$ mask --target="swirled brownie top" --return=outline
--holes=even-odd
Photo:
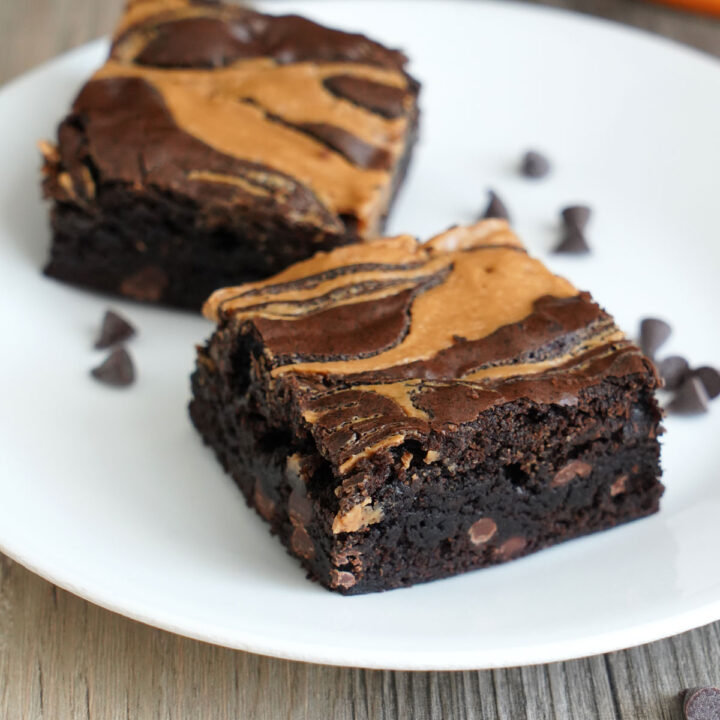
[[[110,58],[81,92],[72,111],[85,130],[86,153],[103,179],[180,191],[203,202],[278,202],[290,218],[340,232],[349,221],[361,238],[375,235],[390,198],[394,170],[403,153],[407,132],[416,112],[417,85],[404,71],[406,56],[359,35],[332,30],[296,16],[268,16],[243,8],[198,0],[137,0],[131,2],[114,38]]]
[[[359,472],[365,462],[382,462],[382,455],[412,439],[418,440],[431,461],[442,436],[478,419],[484,411],[508,402],[576,404],[582,390],[609,377],[637,373],[654,378],[651,364],[592,299],[529,255],[504,220],[487,220],[470,227],[455,227],[423,244],[406,235],[340,248],[297,264],[269,280],[216,291],[205,305],[205,314],[220,323],[221,333],[253,335],[262,351],[252,372],[261,377],[270,404],[290,401],[297,415],[294,422],[312,434],[320,451],[341,476]]]

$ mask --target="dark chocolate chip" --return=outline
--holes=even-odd
[[[139,270],[122,281],[119,288],[120,293],[128,296],[140,301],[157,302],[161,299],[168,285],[169,281],[167,274],[162,268],[155,266],[146,266]]]
[[[128,386],[134,382],[135,376],[134,366],[130,356],[124,347],[117,347],[111,352],[103,363],[91,371],[92,376],[101,382],[111,386],[120,387]]]
[[[592,471],[592,467],[588,462],[577,459],[569,462],[558,470],[550,484],[551,487],[559,487],[567,484],[578,477],[584,478],[590,475]]]
[[[693,376],[699,378],[705,389],[709,398],[713,399],[720,395],[720,372],[715,368],[707,366],[703,366],[692,371]]]
[[[489,190],[489,203],[483,215],[484,218],[496,218],[510,220],[510,215],[504,203],[493,190]]]
[[[658,363],[657,366],[658,371],[665,384],[665,389],[670,390],[677,390],[686,378],[689,372],[689,364],[687,360],[680,356],[669,356]]]
[[[671,328],[669,324],[661,319],[653,318],[646,318],[641,321],[640,328],[640,346],[644,354],[651,358],[654,358],[655,352],[667,341],[671,334]]]
[[[491,539],[497,532],[497,525],[494,520],[488,517],[482,517],[470,526],[468,532],[471,542],[475,545],[480,545],[485,543]]]
[[[580,205],[565,207],[561,212],[562,220],[566,227],[575,229],[583,233],[589,222],[591,215],[591,207]]]
[[[683,414],[687,415],[707,412],[709,399],[702,382],[697,377],[689,376],[682,384],[675,394],[673,399],[668,406],[668,411],[678,414]]]
[[[582,232],[575,228],[567,227],[560,242],[555,248],[553,252],[561,254],[585,254],[590,252],[590,248]]]
[[[525,153],[522,159],[521,167],[521,171],[524,176],[535,179],[544,177],[550,172],[551,166],[547,157],[536,151],[531,150]]]
[[[691,688],[684,691],[683,712],[686,720],[718,720],[720,717],[720,689],[716,687],[702,687],[700,688]]]
[[[95,344],[95,348],[100,349],[104,349],[127,340],[135,334],[136,330],[130,323],[112,310],[107,310],[104,316],[99,336]]]

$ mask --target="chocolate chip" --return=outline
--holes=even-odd
[[[505,205],[498,195],[493,190],[489,190],[488,192],[490,200],[483,216],[485,218],[496,218],[510,220],[510,215]]]
[[[525,153],[522,159],[521,167],[521,171],[524,176],[535,179],[544,177],[550,172],[551,166],[548,158],[536,151],[531,150]]]
[[[495,534],[497,531],[497,525],[491,518],[485,517],[478,520],[470,526],[468,532],[471,543],[475,545],[483,544],[490,540]]]
[[[561,211],[561,215],[564,225],[569,228],[574,228],[582,234],[587,226],[591,216],[591,207],[580,205],[566,207]]]
[[[350,572],[333,569],[330,572],[331,587],[339,587],[347,589],[356,584],[356,577]]]
[[[315,547],[305,527],[300,525],[294,527],[290,540],[291,549],[299,556],[306,559],[312,559],[315,555]]]
[[[700,688],[691,688],[684,691],[683,712],[686,720],[718,720],[720,717],[720,689],[716,687],[702,687]]]
[[[158,302],[161,299],[169,283],[168,277],[166,273],[162,268],[155,266],[146,266],[123,280],[120,285],[119,292],[140,301]]]
[[[709,398],[713,399],[720,395],[720,372],[715,368],[707,366],[703,366],[692,371],[693,376],[699,378],[705,389]]]
[[[582,232],[574,227],[567,227],[564,231],[563,236],[560,242],[555,248],[553,252],[561,254],[585,254],[590,252],[590,248]]]
[[[550,484],[551,487],[559,487],[568,483],[578,477],[584,478],[590,475],[592,471],[592,467],[588,462],[577,459],[569,462],[560,469],[555,475]]]
[[[669,356],[658,363],[657,366],[658,371],[665,384],[665,389],[670,390],[677,390],[686,378],[689,372],[689,364],[687,360],[680,356]]]
[[[95,349],[104,349],[127,340],[135,334],[136,330],[130,323],[112,310],[107,310],[104,316],[99,336],[95,344]]]
[[[628,477],[627,474],[622,474],[617,477],[610,487],[610,493],[611,497],[615,497],[626,492],[626,489]]]
[[[502,561],[508,560],[517,556],[527,547],[527,540],[521,536],[512,536],[500,545],[497,552]]]
[[[640,346],[644,354],[651,358],[654,358],[655,353],[667,340],[670,336],[672,331],[670,325],[666,322],[657,318],[646,318],[641,321],[640,328]]]
[[[682,384],[675,394],[673,399],[668,406],[668,410],[677,414],[697,414],[707,412],[709,399],[704,386],[700,379],[690,375]]]
[[[102,364],[91,371],[92,376],[101,382],[111,386],[120,387],[128,386],[134,382],[135,376],[134,366],[131,358],[127,351],[122,347],[116,347],[109,355]]]

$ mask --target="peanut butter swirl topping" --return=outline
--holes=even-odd
[[[214,195],[223,206],[262,196],[280,205],[291,220],[313,224],[326,231],[341,233],[346,226],[363,239],[376,236],[391,197],[395,172],[407,146],[409,130],[414,126],[418,85],[405,73],[405,56],[360,36],[332,30],[296,16],[266,16],[244,8],[199,0],[132,0],[115,35],[110,58],[80,93],[73,110],[85,136],[85,147],[101,177],[140,186],[147,184],[201,198],[205,206]],[[80,183],[68,189],[80,194]],[[117,150],[121,138],[123,158]]]
[[[529,256],[504,220],[487,220],[473,226],[453,228],[422,245],[407,235],[343,247],[294,265],[269,280],[216,291],[205,305],[204,314],[220,324],[221,331],[256,338],[263,351],[253,366],[272,395],[292,393],[299,413],[298,422],[306,426],[323,454],[344,477],[360,473],[367,462],[380,462],[386,453],[408,453],[408,440],[420,442],[427,462],[434,462],[432,436],[446,428],[473,422],[489,407],[515,400],[537,403],[576,404],[580,392],[605,377],[652,373],[651,365],[591,298]]]

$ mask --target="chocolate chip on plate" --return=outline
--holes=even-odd
[[[640,346],[644,354],[651,358],[654,358],[655,353],[667,340],[670,336],[672,331],[670,325],[666,322],[657,318],[646,318],[641,321],[640,328]]]
[[[521,168],[522,174],[526,177],[536,179],[544,177],[550,172],[551,166],[550,162],[546,156],[534,150],[530,150],[525,153],[522,159]]]
[[[493,190],[489,190],[488,193],[490,199],[483,216],[485,218],[498,218],[510,221],[510,216],[506,206],[497,194]]]
[[[665,358],[657,364],[657,368],[660,375],[664,382],[665,390],[677,390],[690,372],[689,364],[687,360],[680,356],[670,356]]]
[[[116,387],[122,387],[127,386],[133,383],[135,378],[135,372],[133,363],[130,356],[123,346],[114,348],[102,364],[91,370],[92,376],[102,383]]]
[[[590,248],[582,232],[576,228],[568,227],[564,231],[562,238],[559,244],[554,248],[553,252],[560,254],[586,254],[590,252]]]
[[[718,720],[720,717],[720,689],[716,687],[702,687],[698,688],[691,688],[684,691],[683,708],[684,716],[686,720]]]
[[[104,316],[99,336],[95,344],[95,349],[104,349],[127,340],[136,333],[135,329],[128,321],[112,310],[107,310]]]
[[[564,207],[561,212],[562,220],[566,227],[575,229],[583,233],[589,222],[592,212],[590,207],[582,205]]]
[[[692,370],[693,376],[699,378],[705,389],[709,398],[713,399],[720,395],[720,373],[716,368],[708,366],[703,366]]]
[[[688,376],[677,391],[668,406],[668,410],[673,413],[687,415],[705,413],[708,409],[709,398],[702,382],[696,377]]]

